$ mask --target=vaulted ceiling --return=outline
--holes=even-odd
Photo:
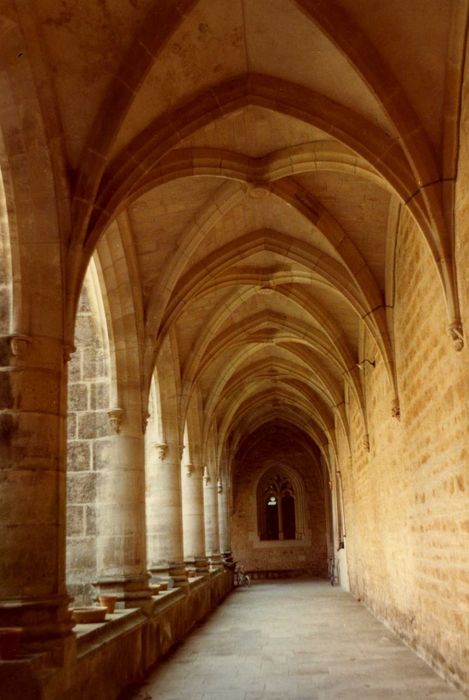
[[[391,387],[395,383],[391,336],[386,313],[386,285],[391,263],[389,251],[401,207],[406,206],[426,237],[441,275],[450,310],[455,307],[454,283],[446,267],[452,231],[446,214],[451,201],[451,189],[442,191],[440,180],[454,178],[454,117],[457,111],[458,4],[450,0],[172,0],[34,0],[35,27],[23,17],[25,35],[40,51],[53,87],[62,153],[74,184],[70,237],[90,253],[106,239],[112,257],[113,237],[124,232],[132,260],[133,288],[142,305],[145,335],[152,349],[146,361],[149,368],[168,333],[176,338],[186,407],[195,389],[200,393],[208,426],[216,426],[222,438],[238,439],[274,419],[299,427],[322,445],[337,419],[345,425],[344,393],[351,390],[363,407],[362,379],[357,366],[365,328],[378,346],[377,361],[387,365]],[[118,253],[114,275],[119,276]]]

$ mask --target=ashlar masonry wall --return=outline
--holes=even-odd
[[[109,360],[97,314],[93,312],[85,286],[80,299],[75,332],[76,350],[69,364],[68,407],[67,486],[67,583],[69,592],[78,602],[89,603],[93,594],[92,582],[96,579],[96,509],[97,482],[102,464],[108,458],[109,448],[108,440],[109,424],[107,412],[109,408]]]
[[[450,678],[463,685],[469,682],[469,500],[469,372],[467,347],[457,354],[446,332],[448,321],[441,286],[426,244],[410,217],[404,215],[397,241],[395,277],[394,332],[401,415],[399,421],[391,415],[392,394],[383,363],[373,342],[367,337],[366,356],[376,358],[376,368],[367,367],[364,376],[370,445],[369,453],[363,445],[363,427],[352,395],[348,407],[352,431],[352,454],[350,459],[343,437],[339,438],[344,486],[348,568],[351,590],[427,659]]]

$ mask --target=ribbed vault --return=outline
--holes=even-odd
[[[120,0],[105,11],[90,0],[68,15],[62,13],[59,2],[37,3],[36,14],[49,69],[61,122],[55,158],[67,159],[74,171],[73,188],[62,198],[69,215],[67,237],[68,332],[72,339],[74,312],[90,257],[95,254],[116,344],[116,363],[125,369],[126,391],[116,383],[116,397],[125,397],[131,374],[142,377],[141,413],[145,420],[153,372],[175,377],[176,386],[163,389],[171,398],[181,440],[188,417],[199,406],[200,460],[216,452],[222,472],[251,427],[280,419],[312,435],[329,460],[338,426],[349,439],[348,395],[356,397],[363,440],[368,434],[364,382],[367,366],[382,364],[386,371],[391,412],[399,416],[399,396],[393,342],[393,239],[403,211],[416,220],[439,274],[451,335],[460,348],[462,337],[453,253],[452,209],[459,94],[444,68],[449,45],[453,78],[460,70],[462,8],[451,2],[432,3],[432,13],[425,12],[425,41],[415,16],[426,9],[425,1],[368,4],[365,11],[349,0],[333,3],[320,0],[143,1],[132,11]],[[94,74],[85,58],[92,51],[100,70]],[[106,26],[98,44],[93,26]],[[431,62],[424,48],[431,37]],[[170,357],[174,367],[164,373]],[[81,44],[68,40],[78,34]]]

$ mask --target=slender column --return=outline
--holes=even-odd
[[[23,628],[23,648],[28,651],[49,650],[57,662],[64,658],[64,653],[73,646],[72,623],[68,609],[69,601],[65,584],[65,467],[66,463],[65,436],[66,380],[65,362],[67,358],[61,339],[15,335],[0,338],[0,515],[0,627],[17,626]]]
[[[218,502],[217,483],[211,477],[206,467],[204,479],[204,498],[205,506],[204,510],[205,520],[205,546],[211,569],[219,568],[221,562],[219,536],[218,509]]]
[[[197,573],[204,573],[208,571],[208,563],[205,554],[205,534],[204,511],[203,478],[202,469],[199,465],[183,464],[181,469],[182,491],[183,519],[184,561],[188,567],[193,567]]]
[[[166,579],[171,579],[175,586],[187,585],[187,577],[185,569],[183,551],[182,509],[180,456],[178,446],[174,443],[155,443],[155,458],[148,472],[148,495],[147,499],[148,517],[148,536],[149,568],[153,580]]]
[[[146,562],[144,448],[143,435],[137,430],[130,432],[123,409],[112,409],[109,413],[113,434],[109,439],[109,458],[99,474],[98,485],[97,529],[98,535],[97,561],[98,565],[98,579],[97,583],[100,593],[113,593],[124,606],[133,607],[149,601],[151,597]]]
[[[220,480],[218,483],[218,502],[219,524],[219,533],[221,554],[224,556],[231,554],[231,539],[230,526],[228,490]]]

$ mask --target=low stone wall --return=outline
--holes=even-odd
[[[0,661],[0,697],[5,700],[69,700],[116,700],[125,688],[142,680],[146,672],[158,662],[170,649],[190,632],[191,628],[209,614],[233,588],[232,572],[218,571],[191,581],[186,589],[174,589],[155,596],[146,609],[129,609],[117,610],[105,623],[92,625],[77,625],[75,629],[76,638],[69,655],[68,661],[60,668],[47,667],[40,657],[21,658],[15,661]]]

